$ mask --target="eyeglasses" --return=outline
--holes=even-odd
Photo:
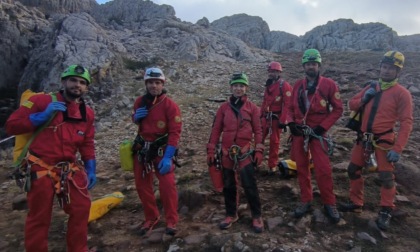
[[[84,74],[86,71],[87,70],[83,67],[79,65],[77,65],[74,70],[74,72],[80,75]]]
[[[160,69],[154,68],[150,68],[146,70],[146,75],[152,77],[162,77],[163,75],[163,74]]]
[[[87,82],[84,80],[80,80],[76,78],[72,77],[70,77],[69,80],[70,82],[79,83],[82,85],[87,85]]]

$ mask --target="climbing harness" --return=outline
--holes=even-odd
[[[31,188],[31,181],[39,179],[45,176],[50,177],[54,184],[54,190],[57,197],[58,202],[61,208],[63,208],[64,204],[70,204],[70,193],[69,180],[76,187],[83,196],[89,198],[88,194],[81,192],[87,188],[87,183],[82,186],[78,186],[73,179],[74,172],[80,172],[84,170],[83,166],[79,162],[73,163],[65,161],[57,163],[53,165],[49,165],[39,158],[33,155],[28,152],[28,153],[24,160],[26,168],[25,171],[25,179],[21,178],[19,181],[17,180],[18,185],[22,188],[27,192],[29,192]],[[43,170],[37,171],[31,171],[31,169],[34,164],[39,166],[43,168]]]
[[[164,153],[164,149],[167,144],[168,138],[168,134],[164,134],[166,135],[161,136],[154,141],[145,141],[142,136],[138,135],[134,141],[132,149],[134,154],[137,154],[138,161],[144,164],[144,168],[142,172],[142,176],[143,178],[152,171],[154,167],[153,160],[158,156],[163,158]],[[173,162],[176,167],[181,167],[177,160],[178,151],[177,149],[173,158]]]

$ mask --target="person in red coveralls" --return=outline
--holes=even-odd
[[[363,107],[361,130],[358,135],[357,141],[352,150],[351,159],[348,169],[348,174],[350,181],[350,202],[341,205],[339,210],[360,213],[364,202],[364,180],[362,176],[362,169],[372,156],[377,160],[377,169],[381,186],[380,194],[381,198],[380,203],[381,209],[375,222],[379,228],[385,230],[389,228],[390,223],[392,216],[392,212],[395,207],[394,200],[396,193],[396,189],[394,171],[394,163],[399,160],[401,153],[407,142],[413,126],[413,111],[412,98],[408,90],[398,83],[398,77],[403,67],[405,58],[401,52],[395,51],[387,51],[380,62],[380,66],[379,81],[373,81],[360,92],[350,99],[349,106],[351,110],[356,111]],[[399,122],[398,132],[394,131],[397,122]]]
[[[160,220],[160,215],[154,194],[153,185],[153,173],[159,181],[160,198],[162,203],[166,221],[166,234],[171,235],[175,235],[177,231],[176,226],[178,222],[178,197],[174,174],[175,166],[173,159],[175,155],[182,129],[182,123],[180,110],[177,104],[167,96],[164,87],[166,79],[161,69],[157,68],[148,68],[145,72],[144,79],[146,87],[146,94],[137,98],[134,104],[132,116],[133,122],[138,125],[138,133],[133,146],[135,152],[134,165],[135,185],[144,210],[145,220],[141,226],[139,232],[140,235],[144,235],[150,232]]]
[[[82,97],[91,82],[91,78],[87,69],[79,65],[71,65],[61,74],[62,90],[54,94],[38,94],[31,97],[18,108],[7,120],[6,127],[8,134],[12,135],[34,132],[40,127],[48,123],[37,135],[30,146],[28,153],[25,159],[31,167],[31,187],[27,194],[27,202],[29,210],[26,220],[25,231],[25,248],[27,252],[48,252],[48,231],[51,221],[54,194],[57,194],[60,205],[69,216],[67,227],[67,251],[75,252],[88,251],[87,244],[87,226],[91,202],[88,191],[96,184],[96,165],[94,145],[94,112],[84,101]],[[84,167],[76,162],[76,155],[78,151],[84,163]]]
[[[295,210],[293,215],[297,218],[301,217],[310,210],[313,197],[310,168],[309,170],[310,154],[313,161],[316,181],[320,191],[322,201],[328,217],[335,223],[339,222],[340,216],[336,207],[336,199],[333,190],[332,168],[330,163],[329,156],[331,150],[326,133],[341,116],[343,111],[343,107],[338,87],[333,80],[320,75],[321,60],[321,56],[318,50],[314,49],[309,49],[304,52],[302,59],[302,64],[306,77],[297,81],[293,87],[292,97],[288,115],[288,125],[292,134],[291,158],[296,162],[297,168],[297,175],[301,193],[301,202]]]
[[[263,134],[263,142],[268,135],[270,139],[268,166],[270,175],[275,174],[277,169],[280,139],[282,129],[286,129],[286,118],[290,101],[292,89],[291,85],[286,81],[281,78],[282,67],[280,63],[273,61],[268,66],[268,78],[266,82],[266,87],[263,100],[261,107],[261,119]]]
[[[237,213],[239,200],[239,183],[243,188],[251,210],[253,230],[257,233],[261,233],[265,227],[261,215],[261,204],[255,174],[255,167],[262,163],[264,147],[262,143],[262,133],[260,121],[260,113],[259,109],[255,104],[248,100],[246,93],[249,84],[246,74],[242,73],[238,73],[233,75],[230,83],[232,95],[227,102],[223,103],[218,110],[214,119],[213,125],[209,141],[207,145],[207,164],[214,164],[215,150],[221,136],[222,159],[221,162],[224,186],[223,191],[225,201],[226,213],[226,218],[218,225],[222,230],[230,228],[239,218]]]

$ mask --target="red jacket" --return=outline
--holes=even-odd
[[[79,152],[82,160],[88,160],[95,159],[94,140],[94,111],[82,101],[81,103],[70,102],[66,101],[67,112],[58,112],[50,124],[37,135],[30,146],[29,151],[47,163],[51,165],[64,161],[74,162],[76,159],[76,153]],[[52,100],[51,94],[40,94],[30,97],[28,101],[23,103],[8,119],[6,123],[6,130],[9,135],[16,135],[34,132],[36,128],[29,119],[30,114],[44,111]],[[68,115],[84,115],[84,118],[76,120],[66,119]],[[57,93],[57,101],[65,101],[61,93]]]
[[[209,141],[208,148],[214,150],[214,148],[218,143],[221,135],[222,137],[222,149],[228,149],[233,145],[237,145],[241,148],[247,146],[254,140],[254,145],[262,144],[262,132],[260,120],[260,110],[255,104],[248,100],[246,96],[242,96],[241,100],[243,104],[239,110],[238,117],[232,108],[231,109],[230,101],[223,103],[218,110],[215,117]]]
[[[397,138],[393,147],[394,151],[401,153],[407,142],[413,126],[413,112],[412,97],[408,90],[399,84],[398,84],[388,89],[383,91],[379,102],[377,112],[376,112],[372,126],[372,133],[380,134],[393,129],[397,121],[400,124]],[[354,111],[358,110],[362,104],[361,100],[366,90],[371,87],[368,86],[349,100],[349,108]],[[363,113],[361,131],[366,132],[371,109],[374,103],[374,97],[366,105]],[[381,139],[388,140],[393,143],[394,139],[394,134],[388,134],[381,137]]]
[[[263,100],[261,107],[261,114],[264,118],[268,112],[272,112],[278,115],[280,123],[286,123],[288,108],[291,100],[292,88],[290,84],[286,81],[280,79],[272,84],[266,87]],[[280,89],[280,84],[282,86]]]
[[[330,129],[341,116],[343,111],[343,106],[338,87],[332,79],[321,76],[319,76],[316,89],[314,93],[307,96],[305,93],[307,85],[307,78],[298,80],[293,87],[291,102],[289,108],[289,112],[287,116],[289,122],[295,122],[300,125],[304,123],[310,127],[314,127],[319,125],[326,130]],[[306,109],[305,102],[309,104],[309,109]],[[332,108],[332,110],[329,109],[329,104]],[[305,116],[306,114],[306,122],[304,122]]]
[[[139,108],[145,106],[148,108],[148,115],[138,123],[138,134],[143,137],[144,140],[151,142],[168,133],[168,143],[166,144],[177,147],[181,135],[182,125],[181,114],[178,105],[171,99],[164,94],[162,94],[154,101],[147,99],[147,95],[138,97],[134,103],[133,120],[134,123],[134,112]]]

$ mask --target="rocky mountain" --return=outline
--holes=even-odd
[[[242,14],[225,17],[210,23],[205,18],[193,24],[178,19],[172,6],[166,5],[156,5],[152,1],[132,0],[115,0],[99,6],[94,0],[66,0],[60,1],[44,0],[40,1],[30,0],[18,1],[0,0],[1,35],[0,42],[5,50],[0,51],[0,89],[13,89],[18,86],[21,91],[31,86],[35,89],[50,89],[50,84],[56,82],[56,76],[68,63],[79,62],[92,70],[100,83],[103,79],[105,72],[109,75],[116,66],[121,64],[123,58],[139,61],[149,61],[153,58],[166,58],[191,61],[203,60],[216,61],[229,61],[246,60],[257,61],[264,60],[266,52],[299,52],[309,47],[317,48],[322,51],[354,51],[367,50],[382,51],[393,48],[404,51],[418,51],[420,35],[416,35],[399,37],[392,29],[380,23],[356,24],[351,20],[340,19],[315,28],[300,37],[280,31],[270,31],[266,22],[260,18]]]
[[[418,168],[420,143],[420,74],[420,50],[415,49],[420,39],[418,36],[398,36],[389,28],[381,24],[355,24],[350,20],[337,20],[316,28],[301,37],[279,31],[269,31],[267,25],[261,18],[240,14],[210,22],[205,17],[194,24],[177,19],[173,7],[140,0],[117,0],[85,9],[92,1],[29,1],[32,5],[25,5],[18,1],[0,0],[0,108],[0,140],[6,137],[1,127],[8,115],[17,105],[17,89],[57,90],[60,72],[69,64],[79,63],[89,68],[94,78],[87,97],[88,102],[95,112],[97,172],[98,185],[90,192],[93,200],[117,190],[125,195],[123,202],[100,219],[89,224],[89,245],[93,251],[244,251],[353,251],[418,251],[420,224],[420,191],[416,186],[420,181]],[[397,166],[397,209],[388,232],[380,232],[374,223],[380,201],[376,173],[365,173],[365,206],[362,214],[342,213],[342,220],[337,226],[330,223],[323,212],[318,189],[314,180],[314,211],[299,220],[290,216],[299,199],[299,187],[296,178],[287,179],[266,175],[267,165],[265,160],[257,175],[266,230],[258,235],[251,231],[249,209],[242,196],[239,209],[240,220],[228,231],[220,231],[216,225],[224,218],[224,204],[222,195],[214,192],[207,171],[205,147],[216,110],[229,94],[228,79],[234,71],[247,72],[251,84],[248,94],[251,100],[260,105],[266,77],[266,66],[271,60],[281,61],[284,71],[282,77],[292,84],[303,76],[301,62],[302,51],[311,45],[321,50],[323,60],[322,73],[338,82],[344,103],[368,81],[378,77],[378,62],[387,48],[397,48],[403,51],[407,60],[399,80],[411,92],[415,106],[413,132]],[[140,237],[134,231],[144,219],[142,206],[136,194],[132,172],[122,171],[117,149],[122,141],[134,138],[136,129],[130,118],[134,98],[144,92],[143,69],[149,66],[160,66],[169,80],[165,85],[169,95],[180,105],[183,119],[183,130],[179,146],[181,167],[175,172],[179,194],[180,229],[175,238],[163,235],[165,223],[161,222],[150,236]],[[8,177],[10,171],[13,140],[0,144],[0,244],[0,251],[23,251],[23,232],[25,217],[25,197]],[[346,106],[344,115],[329,132],[337,144],[332,159],[335,192],[340,203],[348,199],[347,165],[355,134],[344,127],[349,112]],[[64,213],[55,206],[49,236],[49,251],[64,251],[66,220]],[[289,155],[288,134],[282,135],[280,158],[288,159]],[[56,5],[57,12],[47,12],[46,6]]]

